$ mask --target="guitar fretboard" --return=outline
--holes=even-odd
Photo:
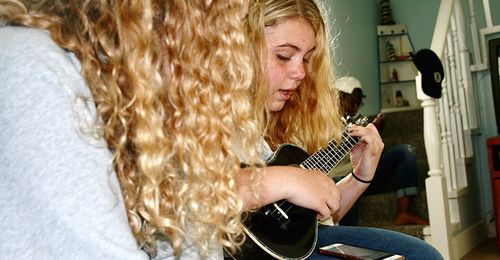
[[[352,136],[347,133],[347,131],[343,131],[342,136],[342,141],[338,147],[336,141],[331,141],[325,148],[321,149],[302,162],[301,166],[307,169],[318,170],[325,173],[329,173],[351,150],[358,142],[358,138]]]

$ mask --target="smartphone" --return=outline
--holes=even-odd
[[[345,259],[360,260],[388,260],[405,259],[404,256],[394,254],[382,251],[365,248],[339,243],[335,243],[330,245],[319,248],[318,251],[320,254],[333,256],[338,257]]]

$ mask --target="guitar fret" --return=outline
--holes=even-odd
[[[343,140],[338,147],[337,147],[335,142],[330,142],[327,147],[318,151],[306,160],[301,164],[304,168],[314,170],[318,170],[327,173],[337,165],[349,152],[357,143],[358,138],[353,137],[345,131],[342,134],[342,138]]]

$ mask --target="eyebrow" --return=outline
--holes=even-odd
[[[290,43],[286,43],[276,46],[279,47],[289,47],[295,49],[297,51],[301,51],[301,49],[297,46]],[[305,52],[308,53],[309,53],[313,51],[313,49],[314,51],[316,47],[311,48],[309,51]]]

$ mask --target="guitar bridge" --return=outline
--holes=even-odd
[[[289,217],[286,213],[287,210],[293,205],[291,204],[290,203],[286,210],[282,208],[287,203],[283,202],[279,203],[282,207],[281,207],[276,203],[271,204],[273,205],[268,205],[264,211],[263,212],[267,217],[272,219],[277,222],[280,228],[285,230],[288,229],[288,225],[291,221]]]
[[[279,214],[281,214],[284,218],[288,220],[289,217],[287,215],[276,203],[273,203],[274,207],[278,210]]]

